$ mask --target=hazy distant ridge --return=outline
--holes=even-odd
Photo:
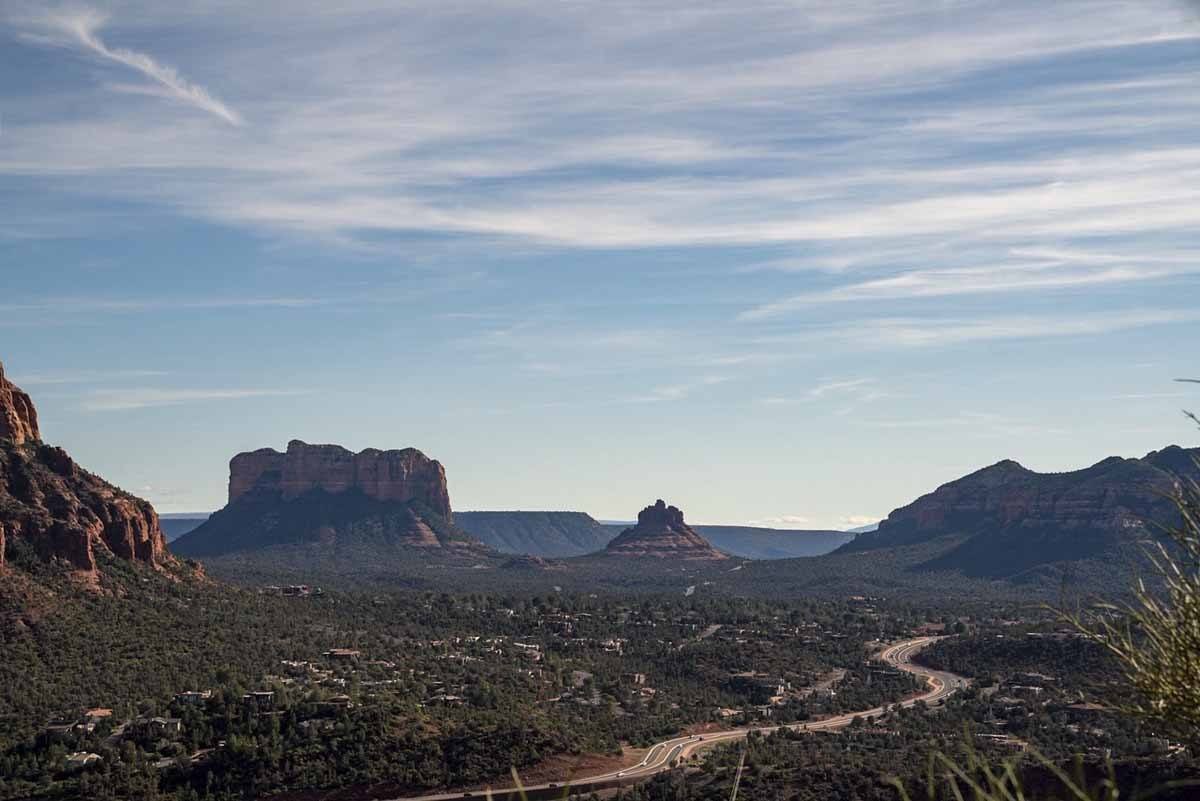
[[[557,558],[576,556],[598,551],[630,524],[601,523],[584,512],[556,511],[474,511],[454,513],[456,524],[486,544],[502,552]],[[756,559],[776,559],[825,554],[852,540],[855,534],[838,531],[795,531],[740,526],[698,525],[692,527],[721,551],[737,556]]]

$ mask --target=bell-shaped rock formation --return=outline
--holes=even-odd
[[[637,525],[625,530],[607,544],[605,554],[621,556],[710,561],[728,559],[726,555],[717,550],[685,522],[682,511],[673,506],[667,506],[661,499],[639,512]]]

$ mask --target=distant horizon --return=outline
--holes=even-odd
[[[454,510],[463,513],[484,512],[579,513],[587,514],[602,525],[633,525],[637,520],[618,520],[598,518],[583,510],[573,509],[468,509]],[[714,523],[689,521],[690,525],[701,526],[755,528],[766,530],[788,532],[839,533],[859,533],[854,530],[784,528],[760,526],[744,523]],[[158,516],[162,519],[183,520],[206,519],[219,510],[208,512],[160,512]]]

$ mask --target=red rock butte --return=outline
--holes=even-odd
[[[625,530],[607,545],[606,553],[613,555],[712,561],[728,559],[727,555],[717,550],[704,538],[686,524],[682,511],[674,506],[669,506],[661,499],[639,512],[637,525]]]
[[[293,439],[284,454],[270,448],[236,455],[230,462],[229,504],[251,491],[277,492],[285,499],[293,499],[317,489],[337,495],[356,488],[368,497],[378,501],[406,503],[416,501],[450,521],[451,513],[445,471],[442,465],[415,449],[389,450],[368,449],[355,453],[336,445],[312,445]]]

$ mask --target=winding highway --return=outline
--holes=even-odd
[[[613,786],[636,783],[668,770],[701,749],[745,738],[752,732],[767,734],[782,729],[797,731],[834,731],[848,727],[854,719],[878,716],[890,708],[915,706],[919,703],[937,704],[964,687],[969,681],[952,673],[932,670],[913,663],[912,656],[941,637],[919,637],[888,646],[875,657],[899,670],[924,678],[928,687],[925,691],[900,702],[804,723],[746,727],[698,735],[679,736],[658,743],[651,747],[639,763],[622,769],[584,777],[574,777],[568,782],[573,791],[586,792],[598,785]],[[484,792],[456,792],[398,799],[392,801],[458,801],[462,799],[482,797]],[[565,784],[548,783],[524,787],[524,791],[531,795],[554,790],[561,796]],[[491,789],[492,796],[498,798],[517,793],[519,788]]]

